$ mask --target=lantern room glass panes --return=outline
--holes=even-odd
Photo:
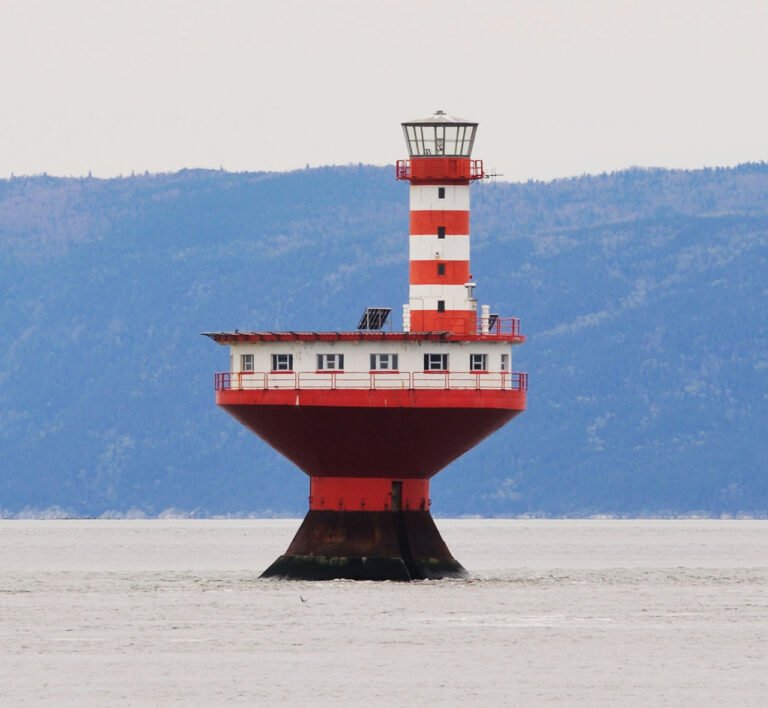
[[[434,123],[436,124],[404,124],[405,135],[410,155],[421,157],[470,157],[477,124],[469,124]]]

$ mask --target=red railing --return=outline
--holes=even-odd
[[[490,315],[487,325],[480,316],[478,319],[477,333],[492,336],[520,336],[520,322],[519,318],[509,317],[501,317]],[[488,331],[483,331],[486,326]]]
[[[215,391],[230,390],[321,389],[328,390],[352,389],[385,390],[427,389],[436,390],[501,390],[528,391],[528,374],[521,372],[480,372],[432,371],[406,372],[390,371],[350,372],[344,371],[322,372],[291,372],[223,372],[215,373]]]
[[[468,311],[463,316],[457,317],[431,312],[419,311],[411,311],[411,331],[415,332],[428,331],[444,331],[460,338],[464,336],[502,337],[506,339],[522,338],[519,318],[509,317],[502,318],[494,315],[488,316],[487,321],[473,311]]]

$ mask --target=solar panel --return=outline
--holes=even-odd
[[[490,314],[489,316],[488,327],[489,331],[493,331],[493,330],[496,326],[499,319],[499,315],[497,314]]]
[[[383,328],[389,315],[391,308],[375,307],[368,307],[363,314],[357,329],[360,330],[379,330]]]

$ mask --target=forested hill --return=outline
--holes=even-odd
[[[0,514],[21,515],[56,510],[74,515],[159,514],[170,509],[196,514],[305,513],[308,479],[213,405],[212,373],[228,366],[227,352],[198,333],[218,329],[353,329],[365,305],[388,305],[397,313],[407,296],[408,190],[389,169],[350,165],[277,174],[195,171],[104,180],[37,177],[0,180]],[[768,164],[692,171],[636,170],[543,183],[489,183],[473,186],[472,267],[480,301],[501,314],[519,316],[529,342],[515,350],[514,369],[530,372],[529,411],[436,477],[433,492],[435,514],[564,515],[768,514]]]

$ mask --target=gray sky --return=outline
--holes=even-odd
[[[0,0],[0,177],[38,173],[103,176],[202,167],[236,170],[284,170],[312,165],[358,163],[388,164],[406,156],[399,122],[440,110],[481,123],[474,154],[509,180],[544,179],[639,166],[699,167],[768,159],[768,2],[764,0],[509,0],[217,0]]]

